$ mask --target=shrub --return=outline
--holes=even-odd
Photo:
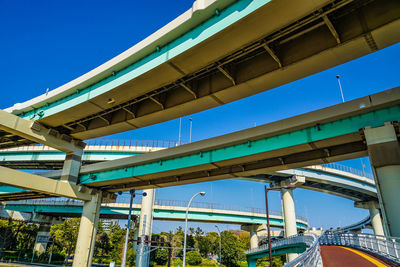
[[[173,266],[179,266],[177,265],[182,266],[183,265],[183,261],[179,258],[175,258],[173,261],[173,265],[172,263]]]
[[[187,263],[190,265],[197,265],[201,264],[202,260],[201,254],[197,251],[189,251],[186,256],[187,260]]]
[[[166,249],[157,249],[155,252],[154,260],[157,265],[163,265],[167,264],[168,260],[168,250]]]
[[[203,259],[201,263],[201,266],[220,266],[218,265],[220,264],[215,261],[211,259]]]

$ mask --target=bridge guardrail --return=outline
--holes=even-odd
[[[337,170],[354,174],[359,176],[364,177],[371,179],[374,179],[373,174],[369,173],[364,170],[361,170],[357,169],[344,165],[343,165],[336,163],[325,163],[327,164],[323,164],[320,166],[326,167]]]
[[[271,249],[293,244],[298,244],[302,243],[308,245],[306,246],[310,246],[319,238],[314,234],[310,233],[307,233],[303,234],[299,234],[291,236],[290,237],[277,240],[271,242]],[[249,249],[245,251],[245,254],[251,254],[259,252],[268,250],[268,244],[266,244],[255,248]]]
[[[329,231],[320,237],[320,245],[335,245],[342,246],[351,247],[362,250],[367,251],[380,255],[393,261],[400,264],[400,238],[389,237],[372,235],[372,234],[346,233],[341,233]]]
[[[316,234],[312,234],[315,238],[313,242],[306,251],[299,255],[295,260],[288,262],[284,265],[285,267],[304,266],[315,266],[322,267],[322,260],[320,250],[319,238]]]

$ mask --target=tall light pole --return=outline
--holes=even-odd
[[[190,124],[190,130],[189,139],[189,143],[191,143],[192,137],[192,118],[189,118]]]
[[[222,240],[222,236],[219,228],[216,224],[215,227],[217,228],[219,235],[220,239],[219,237],[219,251],[220,249],[219,258],[219,266],[221,267],[222,257],[222,246],[221,244]]]
[[[130,201],[128,217],[127,231],[126,232],[124,245],[123,250],[122,260],[121,267],[125,267],[126,265],[126,260],[128,244],[130,227],[131,221],[131,217],[133,201],[135,196],[135,191],[136,190],[132,189],[129,191],[130,195]],[[141,195],[146,196],[146,194],[145,192]],[[123,193],[121,192],[117,192],[121,195]]]
[[[180,118],[179,121],[179,126],[178,141],[178,145],[180,145],[181,141],[181,130],[182,122],[182,118]]]
[[[287,186],[279,187],[275,187],[267,188],[267,186],[265,186],[265,196],[266,208],[267,226],[268,237],[269,261],[269,266],[272,267],[272,257],[271,238],[270,226],[269,213],[268,196],[268,192],[272,190],[289,189],[295,188],[295,186],[293,185],[289,185]]]
[[[183,267],[185,267],[186,254],[186,250],[187,234],[188,218],[188,214],[191,203],[194,198],[198,195],[204,196],[207,193],[203,192],[199,192],[192,196],[192,197],[189,202],[186,210],[185,223],[184,241],[183,254]]]
[[[338,75],[336,75],[336,77],[338,81],[340,91],[342,99],[343,104],[345,102],[343,94],[343,92],[340,80],[340,76]]]

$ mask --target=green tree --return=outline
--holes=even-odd
[[[224,231],[221,233],[222,239],[222,263],[227,266],[239,266],[238,262],[246,260],[246,259],[244,251],[244,246],[240,241],[239,237],[232,232],[230,231]]]
[[[202,258],[199,252],[197,251],[188,251],[186,255],[186,262],[190,265],[197,265],[201,264],[202,260]]]
[[[168,261],[168,250],[166,249],[156,249],[154,255],[154,261],[159,265],[165,265]]]
[[[80,218],[72,218],[74,219],[69,219],[64,221],[63,223],[55,225],[52,226],[50,230],[50,236],[54,239],[55,243],[59,245],[62,250],[62,251],[66,253],[66,259],[68,259],[70,255],[74,250],[76,244],[79,228],[80,222]]]

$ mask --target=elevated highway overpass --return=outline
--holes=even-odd
[[[306,177],[305,183],[299,186],[299,187],[335,195],[356,201],[366,201],[377,200],[375,184],[371,174],[340,165],[331,163],[322,166],[316,165],[295,169],[283,170],[271,173],[260,174],[252,176],[239,178],[239,179],[270,183],[287,179],[295,175]],[[82,158],[82,164],[85,165],[106,161],[125,158],[131,156],[139,155],[154,151],[159,151],[167,148],[176,146],[176,142],[172,141],[144,140],[111,140],[94,140],[89,142],[84,151]],[[0,166],[16,169],[47,170],[57,170],[62,168],[66,154],[46,146],[42,146],[36,145],[0,150]],[[20,189],[0,186],[0,200],[14,200],[24,198],[22,193],[26,192],[28,198],[32,198],[32,193]],[[21,194],[14,195],[13,193],[21,192]],[[37,195],[38,199],[44,195]]]
[[[82,140],[135,129],[197,112],[237,100],[282,85],[354,59],[396,43],[400,40],[400,2],[395,0],[337,0],[300,1],[280,0],[208,0],[197,0],[192,8],[141,42],[95,69],[60,87],[26,102],[16,104],[6,110],[23,118],[34,120],[51,130],[54,135],[63,134]],[[5,127],[2,130],[1,148],[38,142]]]
[[[193,143],[167,149],[130,157],[82,166],[79,176],[79,183],[112,192],[134,188],[138,189],[153,188],[230,178],[246,177],[306,166],[348,159],[367,155],[368,147],[365,141],[365,128],[383,126],[387,122],[393,122],[395,132],[400,115],[400,87],[383,92],[290,118],[245,130]],[[59,178],[62,171],[54,171],[43,175],[49,177]]]
[[[252,224],[266,224],[266,218],[264,209],[240,207],[230,207],[212,203],[194,202],[188,216],[189,221],[198,222],[233,224],[241,225]],[[50,200],[40,200],[12,201],[7,203],[4,208],[5,210],[22,212],[23,213],[31,213],[59,218],[60,217],[65,218],[80,217],[82,213],[83,202],[71,200]],[[154,206],[154,212],[153,219],[167,221],[184,221],[187,204],[185,201],[163,200],[156,200]],[[117,203],[103,203],[100,210],[100,218],[111,219],[127,219],[129,207],[129,203],[121,202],[121,199]],[[281,213],[277,212],[271,212],[270,217],[270,223],[273,228],[283,228],[283,218]],[[307,219],[297,216],[297,226],[299,230],[304,230],[308,228],[308,223]],[[136,216],[140,215],[141,204],[134,204],[132,214]]]
[[[308,1],[270,0],[209,1],[199,0],[194,3],[193,8],[142,42],[101,66],[69,83],[34,99],[0,112],[0,148],[9,148],[36,143],[48,145],[66,153],[63,169],[50,172],[41,176],[0,167],[2,185],[16,187],[44,195],[62,196],[85,201],[75,257],[74,266],[89,266],[100,205],[103,200],[112,197],[112,193],[121,190],[153,188],[230,178],[247,177],[369,155],[377,183],[379,200],[387,233],[400,237],[400,215],[397,208],[400,168],[400,147],[398,142],[400,110],[400,89],[397,88],[317,111],[246,130],[186,145],[130,157],[92,164],[80,167],[84,144],[83,140],[142,127],[207,109],[264,91],[354,59],[398,42],[400,38],[400,2],[395,0],[331,0]],[[291,202],[290,191],[283,192]]]

